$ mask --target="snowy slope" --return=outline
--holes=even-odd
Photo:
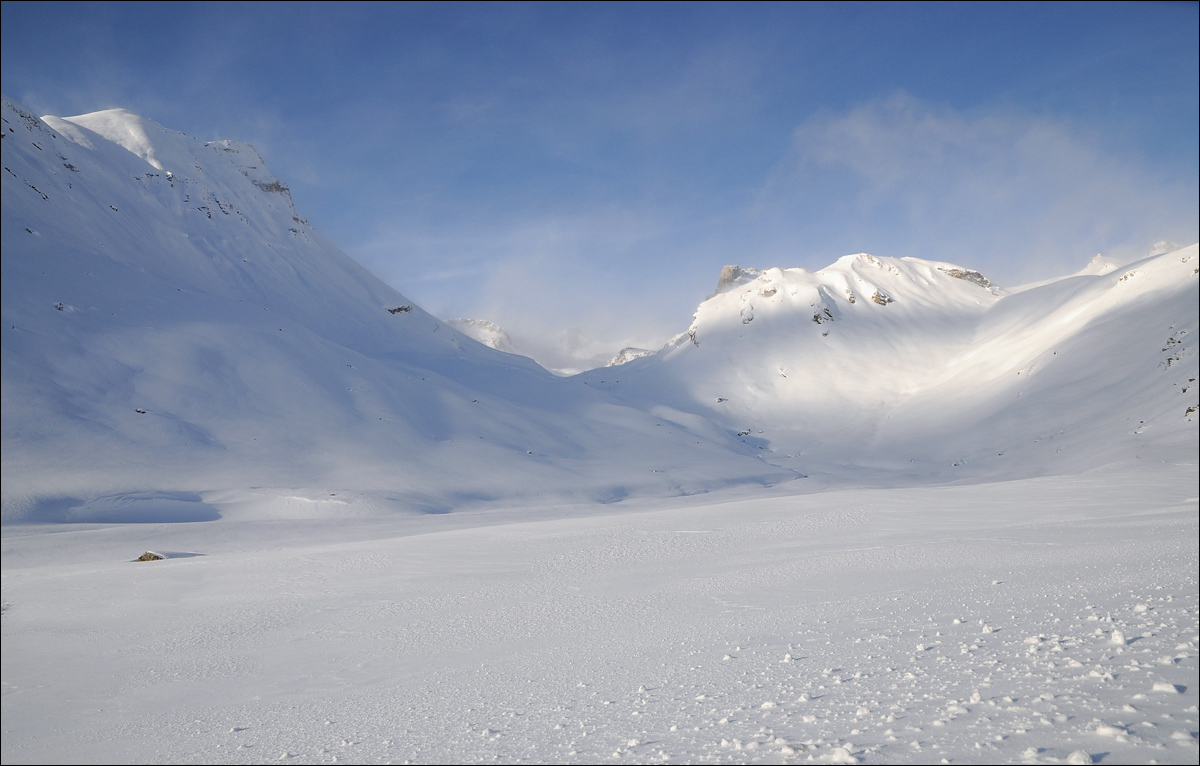
[[[657,354],[613,370],[596,370],[582,376],[589,384],[652,410],[661,403],[720,422],[770,459],[809,472],[845,473],[849,467],[860,481],[874,469],[916,480],[1017,476],[1079,470],[1149,454],[1162,459],[1195,461],[1197,438],[1197,247],[1193,245],[1114,269],[1098,269],[1008,294],[976,272],[948,263],[852,254],[815,273],[800,269],[725,269],[716,295],[699,306],[690,328]]]
[[[3,498],[5,518],[61,517],[68,507],[80,518],[137,516],[136,507],[174,501],[173,518],[212,518],[211,492],[251,489],[269,507],[284,502],[283,513],[356,511],[322,506],[340,488],[374,493],[370,503],[432,509],[509,495],[618,499],[633,492],[688,493],[739,481],[773,482],[791,474],[729,451],[743,446],[714,428],[702,435],[622,405],[578,383],[561,381],[525,359],[490,350],[445,325],[374,277],[322,238],[294,208],[286,185],[270,173],[252,147],[229,141],[205,143],[119,109],[44,122],[6,98],[3,115]]]

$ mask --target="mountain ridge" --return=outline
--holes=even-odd
[[[301,491],[318,497],[325,486],[392,498],[390,507],[439,510],[503,496],[611,501],[632,493],[681,494],[747,481],[772,483],[795,475],[736,453],[741,445],[715,429],[700,435],[617,402],[578,383],[563,382],[529,360],[488,349],[435,318],[331,245],[296,212],[285,189],[247,144],[199,141],[138,118],[130,131],[121,126],[130,113],[114,111],[46,123],[6,97],[4,105],[3,327],[3,518],[63,518],[61,511],[120,494],[196,495],[262,486],[263,507]],[[133,151],[87,126],[130,140]]]
[[[905,464],[958,469],[1014,449],[1018,431],[1038,432],[1040,421],[1109,420],[1102,444],[1112,445],[1122,429],[1112,418],[1071,400],[1040,414],[1026,412],[1031,395],[1061,399],[1041,384],[1048,379],[1086,399],[1089,392],[1137,389],[1139,379],[1157,382],[1143,397],[1123,396],[1123,406],[1154,411],[1148,422],[1170,443],[1182,441],[1183,454],[1195,453],[1186,436],[1194,433],[1197,246],[1192,245],[1096,274],[1078,274],[1012,293],[996,287],[980,273],[944,262],[850,254],[821,270],[725,268],[717,293],[699,305],[690,327],[655,355],[631,361],[618,371],[592,371],[582,376],[590,384],[649,409],[662,404],[714,420],[792,467],[834,472],[850,465],[905,470]],[[1073,462],[1055,455],[1020,467],[1022,473],[1087,468],[1089,460],[1110,461],[1120,449],[1077,444]],[[1080,380],[1068,371],[1071,365],[1096,367],[1094,380]],[[989,456],[966,443],[972,439],[995,443]],[[1013,417],[1024,412],[1009,425],[994,421],[1002,411]],[[1095,327],[1115,321],[1119,326],[1102,335]],[[1136,372],[1121,369],[1140,357]],[[1120,360],[1096,363],[1110,353]],[[952,475],[973,476],[973,471],[957,470]]]
[[[978,272],[952,263],[860,254],[844,256],[822,270],[729,268],[686,330],[658,352],[565,379],[526,359],[486,347],[429,314],[330,244],[296,211],[288,190],[247,143],[200,141],[122,110],[42,120],[5,97],[3,108],[3,520],[176,520],[221,514],[367,514],[481,507],[499,501],[607,503],[634,496],[670,496],[801,479],[796,491],[850,483],[900,486],[1085,471],[1126,460],[1196,461],[1196,245],[1008,292]]]

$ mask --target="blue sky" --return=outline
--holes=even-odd
[[[1196,4],[735,4],[422,5],[3,3],[1,79],[4,91],[41,114],[70,115],[120,106],[204,139],[233,138],[251,142],[290,186],[300,210],[335,243],[434,314],[488,318],[518,332],[590,339],[601,345],[659,342],[686,327],[693,307],[711,292],[722,264],[819,268],[852,251],[956,261],[1008,286],[1075,271],[1097,252],[1132,258],[1163,237],[1186,245],[1198,239],[1198,16]]]

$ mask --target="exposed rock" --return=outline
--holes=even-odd
[[[719,277],[716,293],[719,294],[724,292],[735,286],[748,282],[756,278],[761,274],[760,270],[751,268],[742,268],[737,265],[726,265],[723,268]]]
[[[938,269],[949,276],[976,284],[984,288],[991,288],[991,282],[979,272],[967,269],[938,267]]]
[[[166,557],[152,552],[147,551],[135,560],[139,562],[162,560]]]
[[[881,306],[894,302],[894,299],[880,291],[876,290],[872,296],[872,301]]]
[[[815,311],[812,318],[812,321],[817,324],[821,324],[825,322],[831,322],[835,320],[835,316],[828,306],[818,305],[813,307]]]
[[[626,347],[616,354],[605,366],[611,367],[622,365],[636,359],[651,355],[657,352],[651,350],[633,347]]]
[[[276,179],[268,182],[256,180],[251,181],[255,186],[265,192],[272,193],[287,194],[290,198],[290,188]]]

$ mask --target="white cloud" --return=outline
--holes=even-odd
[[[840,113],[824,113],[803,123],[794,134],[800,185],[821,189],[837,188],[835,213],[825,219],[823,235],[836,241],[838,227],[869,233],[875,249],[886,255],[912,255],[968,261],[1007,281],[1054,276],[1074,270],[1098,250],[1131,257],[1142,253],[1156,238],[1190,242],[1197,239],[1197,187],[1194,167],[1155,168],[1135,154],[1104,147],[1100,136],[1082,134],[1067,122],[1016,111],[995,110],[976,112],[941,109],[901,94]]]

